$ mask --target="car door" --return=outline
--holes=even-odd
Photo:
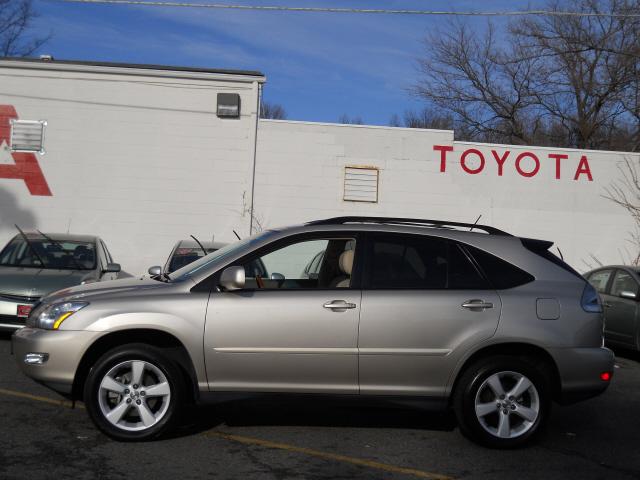
[[[617,269],[614,273],[609,292],[604,303],[606,313],[605,326],[606,335],[610,340],[625,344],[636,349],[636,320],[638,313],[638,298],[639,290],[637,282],[630,272],[623,269]],[[635,298],[628,298],[633,294]]]
[[[247,391],[354,393],[358,392],[357,343],[361,296],[355,266],[359,261],[360,249],[357,235],[337,233],[296,236],[264,248],[232,264],[244,266],[246,278],[244,289],[232,292],[212,291],[207,311],[204,340],[206,368],[210,389],[220,391],[242,390]],[[325,252],[318,278],[307,278],[304,273],[305,267],[321,249]],[[352,262],[348,266],[341,260],[350,257]]]
[[[611,297],[609,293],[611,281],[613,277],[614,270],[612,267],[591,272],[587,277],[587,279],[600,295],[604,309],[604,330],[605,338],[609,340],[615,340],[615,334],[611,334],[609,326],[609,313],[611,302]]]
[[[382,394],[414,394],[438,397],[444,395],[449,377],[464,346],[491,337],[497,328],[501,306],[500,298],[483,277],[459,244],[445,239],[423,235],[375,234],[369,236],[363,282],[362,307],[359,334],[359,376],[361,393]]]

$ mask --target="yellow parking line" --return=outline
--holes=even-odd
[[[256,445],[268,448],[277,449],[304,454],[310,456],[361,466],[393,473],[409,475],[421,478],[425,478],[433,480],[453,480],[453,477],[411,468],[397,466],[359,458],[332,453],[281,443],[249,437],[212,431],[208,431],[203,435],[217,437],[251,445]]]
[[[40,396],[30,394],[22,392],[4,389],[0,388],[0,394],[33,400],[50,404],[63,407],[72,407],[72,402],[65,400],[59,400],[51,398]],[[83,409],[85,408],[83,404],[76,403],[76,407]]]
[[[391,473],[404,474],[420,478],[424,478],[434,480],[453,480],[453,477],[411,468],[392,465],[365,459],[327,452],[281,443],[256,438],[224,433],[215,431],[208,431],[203,434],[210,437],[215,437],[250,445],[255,445],[267,448],[275,449],[304,454],[309,456],[351,464],[379,470]],[[61,407],[72,407],[72,402],[65,400],[59,400],[42,396],[34,395],[22,392],[0,388],[0,394],[10,396],[32,400],[50,404]],[[79,408],[84,409],[84,405],[78,403],[75,405]]]

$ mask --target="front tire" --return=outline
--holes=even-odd
[[[109,351],[100,358],[89,372],[84,389],[84,402],[90,418],[101,431],[112,438],[123,441],[138,441],[156,438],[170,430],[175,423],[184,397],[184,389],[179,368],[163,354],[162,350],[146,344],[128,344]]]
[[[533,439],[542,428],[550,412],[550,383],[547,375],[532,362],[518,357],[504,356],[495,356],[483,359],[469,367],[463,374],[454,394],[454,408],[462,433],[469,438],[482,445],[493,448],[513,448],[521,446]]]

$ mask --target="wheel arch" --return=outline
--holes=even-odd
[[[551,354],[543,348],[533,344],[522,342],[505,342],[503,343],[493,344],[482,347],[474,352],[465,359],[457,370],[449,393],[449,402],[451,403],[460,378],[469,367],[482,359],[497,355],[508,355],[531,361],[544,372],[547,373],[551,382],[552,398],[555,400],[559,399],[561,391],[561,380],[559,371],[556,363]]]
[[[82,400],[84,385],[91,368],[100,357],[108,351],[116,347],[132,343],[141,343],[160,348],[178,367],[183,375],[188,399],[195,402],[199,397],[198,381],[193,362],[185,346],[178,338],[171,334],[161,330],[145,328],[138,328],[114,331],[102,336],[92,343],[83,355],[76,370],[72,387],[71,398]]]

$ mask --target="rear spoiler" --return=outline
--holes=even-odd
[[[524,247],[536,254],[555,264],[557,266],[565,270],[582,279],[585,278],[562,259],[557,256],[550,251],[549,248],[554,245],[554,242],[545,240],[526,238],[520,238],[520,239]]]

